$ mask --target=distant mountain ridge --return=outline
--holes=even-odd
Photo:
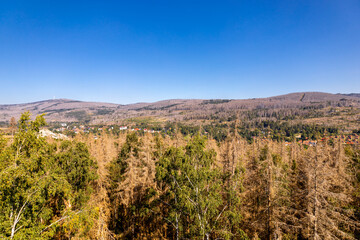
[[[169,120],[182,120],[192,116],[196,117],[227,112],[242,111],[249,109],[276,109],[297,108],[307,106],[313,106],[317,104],[328,104],[360,107],[360,93],[340,94],[335,94],[319,92],[298,92],[283,95],[265,98],[243,99],[173,99],[160,101],[152,103],[137,103],[124,105],[111,103],[89,102],[67,99],[62,99],[46,100],[29,103],[0,105],[0,121],[5,122],[9,121],[11,117],[19,118],[22,112],[29,111],[34,115],[45,113],[48,122],[76,122],[83,121],[91,123],[105,123],[137,117],[152,117],[163,118]]]
[[[360,99],[360,93],[352,93],[348,94],[341,94],[339,95],[344,95],[352,97],[359,97]]]

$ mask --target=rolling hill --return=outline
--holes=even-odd
[[[177,99],[167,100],[151,103],[138,103],[125,105],[109,103],[91,102],[87,102],[65,99],[48,100],[30,103],[20,104],[0,105],[0,122],[8,122],[12,116],[18,119],[21,113],[25,111],[29,111],[34,115],[46,113],[47,122],[85,122],[90,124],[109,123],[117,123],[136,118],[149,118],[160,119],[163,121],[190,121],[190,122],[228,119],[235,115],[242,119],[251,120],[252,116],[257,119],[266,118],[286,118],[290,119],[294,116],[300,116],[294,118],[303,121],[310,119],[325,117],[334,117],[343,116],[342,110],[348,109],[352,109],[351,113],[353,117],[351,121],[358,121],[358,112],[360,108],[360,94],[334,94],[318,92],[301,92],[265,98],[243,99]]]

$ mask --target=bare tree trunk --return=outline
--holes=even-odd
[[[178,217],[176,213],[176,215],[176,240],[179,240],[179,230]]]
[[[318,155],[317,146],[316,148],[315,162],[314,171],[314,196],[313,200],[314,208],[314,239],[316,240],[318,235],[317,222],[318,218],[317,220],[318,215],[317,217],[318,210],[317,207],[317,177],[318,159]]]
[[[268,190],[267,197],[267,232],[268,236],[266,237],[270,240],[271,239],[272,231],[272,160],[270,154],[268,154],[267,159],[267,173],[268,177],[267,190]]]

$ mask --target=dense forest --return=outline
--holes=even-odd
[[[31,120],[28,112],[20,118],[12,137],[0,136],[0,218],[0,239],[7,239],[360,239],[360,149],[358,145],[344,145],[340,139],[320,142],[311,148],[294,141],[293,132],[303,131],[306,137],[314,138],[325,131],[335,134],[337,130],[332,128],[324,129],[300,125],[290,126],[271,122],[251,123],[265,135],[264,128],[273,133],[271,138],[257,138],[255,134],[246,135],[247,126],[234,125],[221,128],[222,135],[217,136],[210,126],[187,130],[174,126],[170,134],[159,134],[128,132],[113,134],[105,132],[95,138],[92,134],[78,135],[68,140],[45,139],[39,136],[39,130],[46,124],[43,115]],[[292,143],[284,145],[285,136]]]

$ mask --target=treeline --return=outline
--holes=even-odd
[[[12,142],[8,143],[0,137],[0,213],[0,238],[9,239],[295,239],[360,239],[360,150],[358,146],[345,146],[338,142],[321,142],[315,147],[306,148],[294,142],[288,147],[282,142],[255,138],[250,142],[239,135],[239,131],[227,130],[228,134],[221,142],[202,132],[184,136],[178,128],[171,134],[154,134],[121,133],[117,135],[103,134],[95,140],[91,135],[78,135],[73,141],[47,140],[37,136],[37,132],[44,123],[42,117],[30,122],[28,115],[23,115],[19,123],[19,128]]]
[[[184,120],[212,120],[221,123],[232,121],[239,118],[242,121],[249,122],[262,120],[281,121],[285,121],[297,119],[300,120],[305,119],[346,115],[355,115],[360,111],[356,108],[351,101],[336,101],[332,102],[321,103],[319,102],[283,105],[284,103],[275,104],[270,102],[264,103],[240,105],[236,107],[228,105],[222,105],[216,108],[210,108],[198,109],[194,112],[185,115]],[[206,104],[201,106],[207,106]]]
[[[329,136],[332,135],[338,135],[340,130],[336,127],[329,127],[312,124],[300,124],[302,123],[294,124],[289,124],[288,122],[268,121],[258,121],[251,123],[243,123],[239,128],[239,134],[250,141],[254,137],[259,137],[264,136],[269,138],[275,141],[293,141],[296,136],[294,135],[298,135],[301,140],[309,139],[315,140],[321,138],[325,135]]]
[[[301,140],[310,139],[314,140],[322,138],[326,135],[328,136],[332,135],[334,136],[338,135],[340,131],[337,127],[323,126],[312,124],[291,124],[287,122],[264,120],[265,121],[243,122],[239,123],[233,122],[228,124],[226,123],[208,124],[200,127],[200,126],[189,125],[178,123],[168,123],[165,127],[167,134],[174,134],[177,130],[183,135],[189,135],[194,136],[200,131],[203,133],[207,134],[213,139],[219,142],[223,142],[226,138],[231,137],[235,129],[240,136],[250,142],[252,142],[254,138],[265,137],[277,141],[292,141],[296,139],[297,134]]]

